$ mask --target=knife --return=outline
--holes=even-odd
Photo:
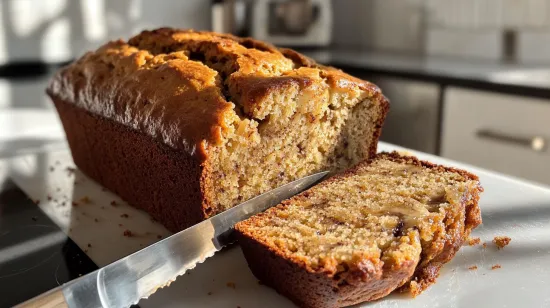
[[[113,307],[127,307],[133,304],[137,304],[141,298],[146,298],[152,294],[159,288],[167,286],[179,276],[192,269],[233,241],[231,234],[235,224],[267,209],[307,189],[322,179],[329,172],[320,172],[292,182],[258,196],[169,237],[84,276],[71,281],[21,304],[15,307],[67,307],[82,308]]]

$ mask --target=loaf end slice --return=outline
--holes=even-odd
[[[465,171],[436,165],[407,156],[401,156],[396,153],[383,153],[298,195],[265,212],[236,225],[239,241],[250,268],[256,277],[303,307],[340,307],[378,299],[397,289],[410,290],[414,296],[434,282],[442,265],[452,259],[472,230],[482,222],[478,204],[479,194],[483,190],[476,176]]]

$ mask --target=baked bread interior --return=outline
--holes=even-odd
[[[408,289],[415,296],[436,280],[440,267],[451,259],[468,237],[471,230],[482,222],[477,202],[482,189],[477,177],[465,171],[435,165],[395,153],[382,153],[372,160],[360,164],[352,169],[325,181],[281,204],[236,225],[239,241],[250,268],[257,278],[303,307],[339,307],[378,299],[401,287]]]

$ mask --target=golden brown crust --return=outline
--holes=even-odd
[[[97,50],[87,54],[58,73],[52,81],[47,91],[52,96],[146,134],[175,148],[181,149],[192,155],[206,155],[210,144],[218,144],[235,113],[258,121],[268,116],[267,95],[286,92],[293,87],[309,91],[323,88],[362,99],[383,99],[379,89],[371,83],[349,76],[339,70],[322,66],[294,51],[285,49],[280,50],[269,44],[248,38],[240,38],[230,35],[198,31],[163,28],[152,31],[145,31],[126,42],[120,40],[108,43]]]

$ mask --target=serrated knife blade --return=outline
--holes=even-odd
[[[113,307],[127,307],[152,294],[158,289],[168,285],[178,277],[213,255],[231,242],[231,233],[235,224],[267,209],[307,189],[322,179],[329,172],[320,172],[289,183],[251,199],[226,211],[110,264],[96,271],[74,280],[17,306],[18,307],[67,307],[82,308]]]

